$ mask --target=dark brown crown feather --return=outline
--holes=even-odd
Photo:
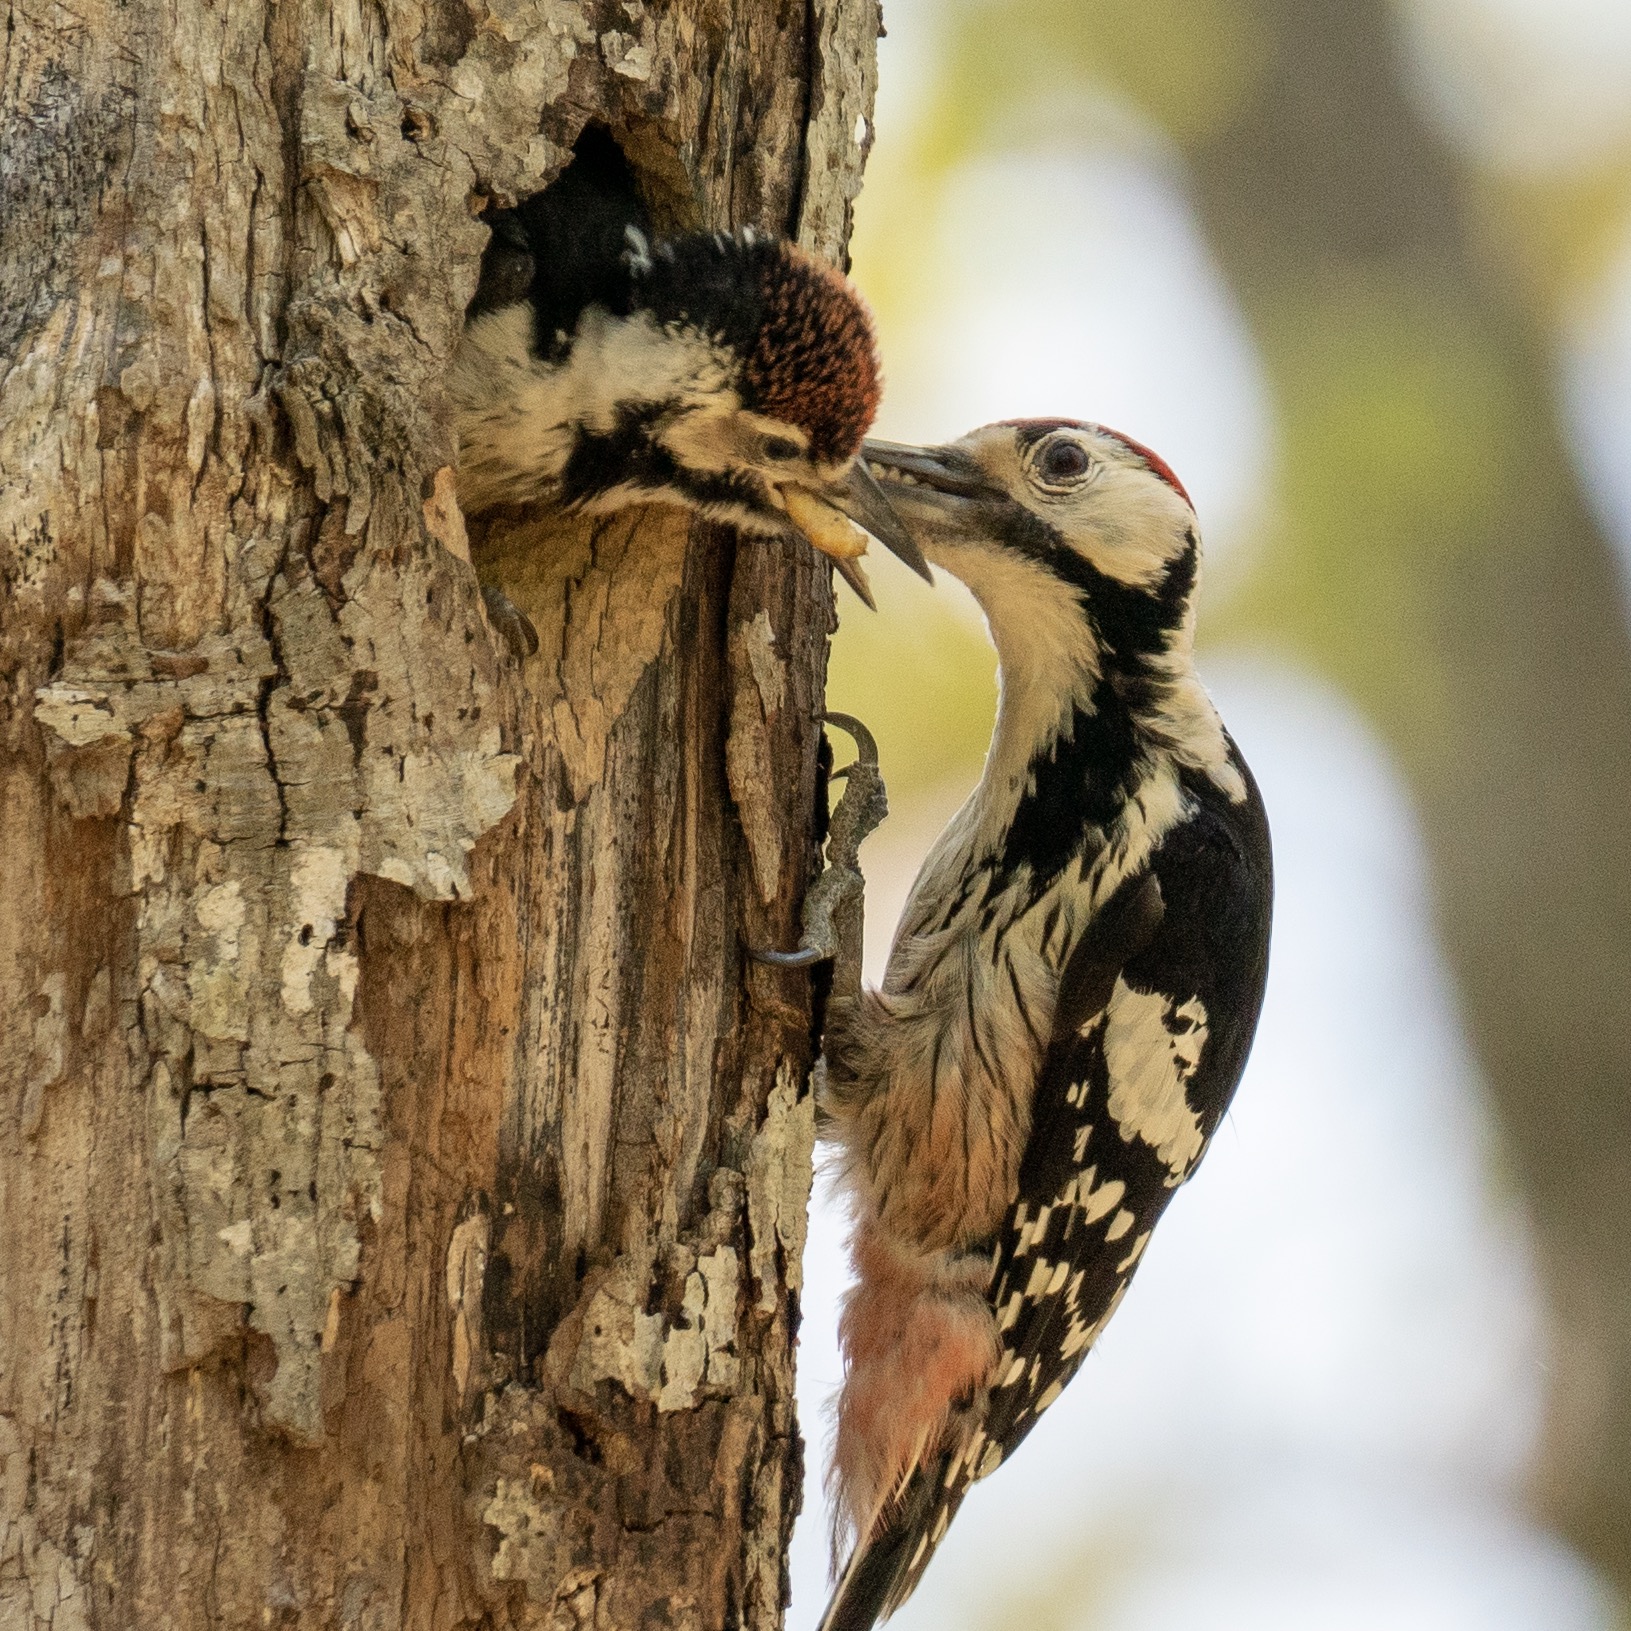
[[[736,382],[745,407],[804,430],[816,460],[839,463],[855,456],[877,410],[881,383],[870,315],[858,294],[841,274],[786,240],[748,231],[737,234],[695,234],[658,244],[632,263],[627,310],[646,309],[662,324],[697,330],[729,350],[737,360]]]
[[[766,256],[757,267],[763,317],[751,348],[744,359],[741,378],[744,401],[757,412],[799,427],[809,436],[812,455],[822,462],[843,462],[855,456],[876,414],[881,393],[881,380],[870,314],[856,290],[840,273],[785,240],[774,242],[775,255]]]

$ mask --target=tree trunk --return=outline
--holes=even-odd
[[[841,256],[871,108],[876,0],[786,0],[741,11],[706,0],[387,0],[381,4],[20,2],[0,35],[0,1015],[0,1229],[0,1628],[393,1627],[778,1627],[801,1467],[790,1367],[813,1130],[809,980],[744,964],[743,944],[792,942],[813,853],[828,577],[808,552],[749,544],[665,512],[577,527],[538,518],[478,537],[476,558],[533,617],[544,649],[518,668],[487,628],[453,484],[440,387],[478,271],[482,207],[545,186],[588,119],[612,129],[668,228],[757,223]]]

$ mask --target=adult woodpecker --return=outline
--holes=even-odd
[[[459,441],[458,492],[466,512],[541,500],[570,511],[601,514],[644,503],[677,504],[761,538],[801,533],[826,554],[869,605],[870,595],[858,559],[866,544],[854,520],[926,576],[929,568],[856,454],[877,408],[880,381],[870,317],[843,276],[785,240],[753,232],[694,234],[654,243],[628,167],[608,135],[590,131],[558,183],[498,223],[449,379]]]
[[[930,852],[906,904],[881,988],[836,1004],[828,1029],[825,1110],[852,1209],[856,1281],[841,1315],[846,1374],[837,1409],[835,1542],[855,1540],[822,1631],[865,1631],[911,1593],[970,1485],[1003,1462],[1069,1380],[1116,1308],[1168,1200],[1198,1164],[1238,1082],[1256,1026],[1266,975],[1271,903],[1269,828],[1251,775],[1196,675],[1192,654],[1199,544],[1195,512],[1172,470],[1140,444],[1095,425],[1055,420],[994,424],[938,450],[868,442],[865,455],[931,560],[965,582],[984,610],[1000,661],[997,723],[980,784]]]

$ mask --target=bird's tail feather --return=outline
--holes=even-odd
[[[901,1606],[919,1581],[967,1488],[959,1477],[953,1490],[945,1487],[946,1474],[953,1457],[943,1452],[911,1474],[898,1498],[890,1503],[851,1554],[820,1624],[819,1631],[869,1631]]]

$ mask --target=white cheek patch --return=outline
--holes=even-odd
[[[1186,1091],[1202,1057],[1208,1034],[1206,1009],[1196,997],[1177,1005],[1168,995],[1135,991],[1119,978],[1105,1014],[1104,1049],[1110,1088],[1108,1108],[1126,1143],[1136,1137],[1153,1149],[1170,1171],[1169,1183],[1175,1187],[1192,1169],[1203,1151],[1204,1139],[1199,1120],[1189,1104]]]
[[[734,396],[732,392],[730,399],[720,401],[717,411],[705,408],[677,415],[661,428],[657,438],[679,464],[692,470],[717,474],[754,463],[754,449],[733,408]]]
[[[555,364],[542,359],[533,351],[534,319],[530,305],[521,302],[475,318],[462,337],[448,380],[460,435],[460,497],[467,510],[549,496],[558,483],[580,428],[604,435],[617,426],[619,414],[632,404],[665,403],[681,409],[706,402],[734,406],[729,360],[701,335],[662,328],[645,312],[623,321],[596,307],[585,312],[566,358]]]
[[[684,407],[707,401],[723,401],[732,381],[729,360],[704,337],[693,332],[660,327],[648,313],[638,312],[628,319],[616,319],[596,307],[585,312],[564,369],[560,409],[564,415],[603,435],[614,429],[620,414],[629,404],[662,402]]]
[[[1127,586],[1148,590],[1157,588],[1174,560],[1182,553],[1195,526],[1194,514],[1170,489],[1141,472],[1109,470],[1100,491],[1085,494],[1078,509],[1078,522],[1063,521],[1064,530],[1080,539],[1079,547],[1093,567]],[[1044,517],[1059,527],[1062,518],[1048,516],[1044,509]]]

